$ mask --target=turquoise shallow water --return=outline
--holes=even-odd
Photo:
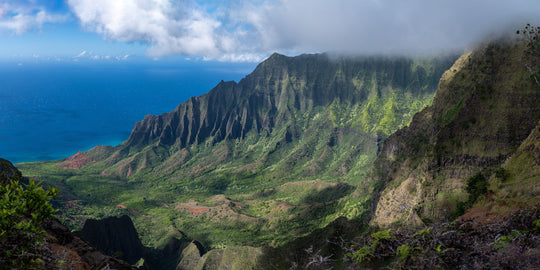
[[[0,156],[15,163],[29,161],[54,160],[68,157],[80,150],[85,151],[96,145],[116,145],[127,139],[135,122],[141,120],[148,114],[159,114],[170,111],[190,97],[200,95],[207,92],[222,80],[240,80],[254,68],[255,64],[240,64],[201,62],[168,63],[149,61],[146,62],[112,63],[0,63]]]

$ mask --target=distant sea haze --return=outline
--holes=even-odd
[[[135,123],[148,114],[159,114],[170,111],[192,96],[197,96],[207,92],[222,80],[240,80],[254,68],[255,64],[231,64],[207,62],[195,62],[165,63],[149,61],[136,63],[0,63],[0,156],[15,163],[23,162],[61,159],[73,155],[79,150],[85,151],[97,145],[116,145],[127,139]]]

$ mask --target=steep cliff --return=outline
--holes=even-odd
[[[540,69],[540,55],[522,42],[497,41],[488,44],[477,50],[465,54],[443,75],[432,105],[416,115],[410,125],[398,131],[387,139],[375,163],[373,172],[375,181],[382,183],[375,201],[372,223],[385,226],[395,222],[403,222],[419,224],[423,221],[444,220],[455,214],[460,203],[468,199],[467,180],[479,173],[484,177],[488,177],[514,153],[531,132],[540,118],[540,86],[535,79]]]
[[[140,259],[147,255],[131,220],[127,215],[119,217],[110,217],[100,220],[87,219],[82,230],[74,233],[76,236],[80,237],[98,249],[111,256],[115,256],[124,260],[132,264],[134,264]]]

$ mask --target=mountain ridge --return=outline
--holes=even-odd
[[[239,82],[221,82],[207,94],[189,99],[171,112],[156,116],[149,116],[137,123],[129,139],[116,147],[97,147],[61,161],[21,164],[26,174],[37,176],[59,187],[64,196],[59,201],[65,221],[73,228],[81,229],[84,218],[101,218],[106,216],[128,214],[132,217],[144,244],[157,245],[169,234],[171,227],[177,228],[210,249],[224,245],[279,245],[293,233],[303,235],[332,221],[338,214],[351,218],[365,215],[370,196],[368,191],[350,195],[354,185],[361,182],[374,160],[383,140],[400,127],[407,125],[414,114],[430,103],[441,75],[454,61],[454,57],[416,59],[389,57],[331,58],[327,55],[305,55],[290,57],[275,54]],[[222,194],[230,198],[230,206],[215,202]],[[249,232],[235,230],[242,226],[254,227]],[[214,231],[211,235],[200,228]]]
[[[377,83],[384,83],[391,87],[396,86],[400,95],[406,92],[423,94],[436,88],[438,73],[443,71],[440,63],[433,63],[435,69],[428,73],[420,64],[415,68],[411,60],[403,58],[362,58],[356,61],[343,59],[331,60],[325,55],[302,55],[295,58],[274,54],[258,66],[254,71],[239,82],[221,82],[207,94],[192,98],[181,104],[174,111],[157,116],[146,116],[144,120],[137,122],[128,140],[119,146],[119,153],[109,159],[108,164],[119,163],[122,159],[129,164],[129,173],[123,168],[123,176],[129,176],[155,164],[137,164],[127,161],[123,157],[138,153],[147,146],[154,146],[147,152],[150,157],[144,159],[144,163],[153,163],[149,160],[165,160],[175,153],[165,149],[188,149],[192,146],[204,144],[214,145],[227,140],[245,140],[250,132],[264,137],[276,135],[286,143],[293,138],[301,135],[303,127],[297,125],[299,121],[309,121],[300,112],[311,112],[316,108],[325,107],[334,102],[354,105],[375,95],[384,96],[383,91],[395,91],[391,89],[384,90],[385,85],[377,87]],[[366,128],[363,132],[371,139],[377,139],[372,130]],[[429,82],[419,86],[419,82],[428,78]],[[386,126],[383,133],[391,133]],[[382,70],[391,73],[379,75]],[[277,133],[275,129],[286,128]]]
[[[455,211],[457,206],[469,196],[464,191],[467,184],[465,180],[478,173],[485,173],[487,177],[508,158],[512,155],[534,128],[540,116],[538,107],[540,86],[534,83],[526,66],[538,67],[540,62],[537,55],[530,51],[524,43],[513,43],[500,41],[490,43],[475,51],[463,55],[443,76],[436,96],[432,105],[416,115],[409,127],[400,130],[387,139],[375,164],[375,171],[379,171],[376,177],[384,184],[381,190],[381,197],[375,206],[373,224],[388,225],[393,222],[406,220],[414,224],[422,224],[421,218],[441,220]]]

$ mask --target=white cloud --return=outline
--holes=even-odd
[[[161,0],[68,0],[69,7],[85,28],[98,33],[110,40],[150,44],[147,54],[153,57],[180,54],[224,61],[259,61],[261,57],[275,51],[293,53],[330,51],[357,54],[437,52],[443,50],[464,49],[492,32],[511,32],[506,27],[540,18],[540,0],[456,0],[452,1],[432,0],[288,0],[224,1],[203,3],[195,1]]]
[[[79,58],[84,57],[87,53],[87,51],[85,50],[83,51],[73,58]]]
[[[200,7],[194,3],[168,0],[117,0],[113,1],[107,0],[68,0],[68,4],[83,26],[104,36],[108,39],[126,42],[142,42],[152,45],[147,52],[150,56],[157,57],[174,54],[197,55],[202,55],[215,59],[229,53],[237,53],[241,46],[235,36],[225,30],[222,21],[212,17]]]
[[[41,29],[44,24],[51,23],[60,23],[68,20],[66,15],[51,14],[41,7],[32,5],[24,5],[12,4],[10,0],[6,2],[0,2],[0,31],[5,31],[20,34],[36,29]]]
[[[116,56],[115,59],[119,61],[124,61],[128,59],[129,57],[129,55],[126,55],[122,56]]]
[[[72,60],[77,62],[81,60],[84,61],[85,59],[94,60],[100,60],[105,61],[109,60],[122,61],[128,60],[130,56],[129,54],[115,56],[105,55],[94,54],[91,50],[90,52],[84,50],[72,58]]]

